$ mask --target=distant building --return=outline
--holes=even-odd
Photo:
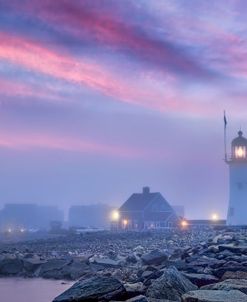
[[[50,232],[53,233],[60,233],[62,230],[62,221],[51,221],[50,224]]]
[[[71,206],[69,210],[69,227],[84,228],[109,228],[110,220],[110,215],[112,211],[112,207],[108,205],[104,204],[94,204],[90,205],[79,205]]]
[[[200,219],[196,219],[198,220],[187,220],[188,224],[188,226],[196,227],[200,227],[215,226],[225,226],[226,224],[226,220],[220,220],[222,219],[216,220]]]
[[[158,192],[151,193],[149,187],[144,187],[142,193],[136,193],[132,194],[129,198],[119,209],[119,219],[118,226],[123,229],[141,230],[144,229],[157,229],[173,227],[178,224],[179,219],[171,205],[167,201],[162,195]]]
[[[49,206],[38,206],[38,210],[39,216],[38,220],[40,225],[40,227],[46,228],[46,229],[50,227],[51,223],[52,222],[56,221],[57,222],[61,222],[61,224],[64,220],[64,214],[62,210],[58,209],[59,208],[55,206],[51,206],[47,205]]]
[[[33,229],[48,229],[50,225],[51,221],[63,221],[63,212],[54,206],[40,206],[36,204],[6,204],[0,212],[0,227],[2,230],[11,229],[15,230],[20,228]]]

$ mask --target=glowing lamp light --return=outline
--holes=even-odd
[[[8,228],[7,232],[10,233],[12,233],[12,229],[10,228]]]
[[[181,226],[182,228],[186,228],[188,226],[188,222],[186,220],[182,220],[181,222]]]
[[[240,146],[236,147],[235,148],[235,157],[238,158],[245,158],[246,156],[246,151],[244,147]]]
[[[111,215],[111,219],[114,221],[118,221],[120,217],[120,216],[119,212],[115,210],[116,211],[113,211]]]
[[[128,220],[126,219],[123,220],[123,225],[126,227],[128,224]]]
[[[211,218],[212,218],[213,221],[218,221],[219,219],[219,215],[217,213],[213,213]]]
[[[22,227],[20,230],[21,233],[24,233],[25,231],[24,227],[23,229]]]

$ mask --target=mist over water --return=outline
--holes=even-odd
[[[35,279],[11,278],[0,278],[0,301],[3,302],[51,302],[56,296],[60,294],[71,286],[74,282],[64,282],[65,284],[60,280],[59,281],[55,280]]]

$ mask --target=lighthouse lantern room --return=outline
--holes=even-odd
[[[243,132],[240,130],[238,133],[238,137],[233,140],[232,143],[232,160],[247,160],[246,154],[247,146],[247,139],[243,137]]]

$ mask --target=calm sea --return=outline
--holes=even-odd
[[[50,302],[58,295],[64,291],[71,286],[74,282],[66,282],[66,284],[62,284],[62,281],[51,280],[37,279],[8,278],[0,278],[0,301],[3,302]]]

